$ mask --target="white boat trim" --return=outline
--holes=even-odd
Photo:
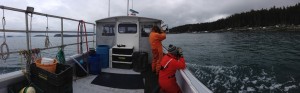
[[[187,69],[183,69],[185,70],[178,70],[176,73],[176,78],[177,82],[181,89],[183,93],[213,93],[212,91],[208,89],[208,88],[192,75],[190,71]]]

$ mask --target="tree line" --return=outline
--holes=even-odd
[[[234,14],[226,18],[220,19],[216,21],[212,22],[201,23],[193,24],[188,24],[171,28],[170,31],[172,33],[181,33],[191,31],[212,31],[222,29],[232,28],[241,27],[258,27],[265,26],[284,25],[299,25],[300,23],[300,3],[297,4],[293,6],[283,7],[277,7],[273,6],[273,7],[269,9],[251,10],[251,11]]]

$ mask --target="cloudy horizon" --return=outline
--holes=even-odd
[[[199,23],[216,21],[221,18],[224,18],[233,14],[252,10],[258,10],[263,8],[268,9],[274,6],[279,7],[288,6],[292,6],[300,2],[299,0],[220,0],[131,0],[130,1],[130,7],[139,12],[138,16],[148,17],[153,18],[161,19],[162,20],[171,27],[179,26],[179,25]],[[27,6],[31,6],[35,8],[35,11],[48,14],[84,20],[88,22],[94,22],[96,20],[108,17],[108,0],[43,0],[1,0],[0,5],[22,9],[26,9]],[[5,15],[7,23],[6,29],[24,29],[25,22],[24,19],[24,14],[17,13],[12,11],[5,10]],[[127,11],[127,0],[110,0],[110,16],[122,16],[126,15]],[[42,16],[37,16],[33,15],[33,30],[44,30],[46,26],[46,18]],[[60,25],[59,27],[60,20],[54,19],[49,18],[49,28],[52,30],[60,30]],[[75,22],[63,23],[67,26],[63,28],[72,30],[76,29],[76,26],[71,26],[78,23]],[[0,15],[2,16],[2,9]],[[132,1],[134,2],[132,7]]]

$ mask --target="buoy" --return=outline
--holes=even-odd
[[[29,86],[30,87],[26,87],[22,88],[20,92],[18,93],[36,93],[35,89],[33,87]]]

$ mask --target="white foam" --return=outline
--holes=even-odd
[[[290,86],[284,87],[284,91],[287,92],[291,89],[293,88],[297,88],[297,86],[295,85]]]
[[[268,88],[263,84],[262,84],[258,87],[256,87],[260,90],[261,90],[265,88]]]
[[[247,78],[246,76],[243,80],[244,82],[245,80],[245,82],[249,80],[248,76]]]
[[[273,89],[279,88],[283,85],[281,84],[273,84],[269,87],[270,89],[271,90],[275,90]]]
[[[263,68],[261,74],[262,75],[268,75],[264,70]]]
[[[237,78],[230,75],[229,77],[231,82],[234,83],[237,81]]]
[[[254,92],[256,90],[252,87],[247,87],[247,91],[250,92]]]
[[[240,89],[242,89],[240,90],[244,89],[244,85],[242,85]]]
[[[255,84],[257,83],[257,80],[251,81],[254,85]]]

